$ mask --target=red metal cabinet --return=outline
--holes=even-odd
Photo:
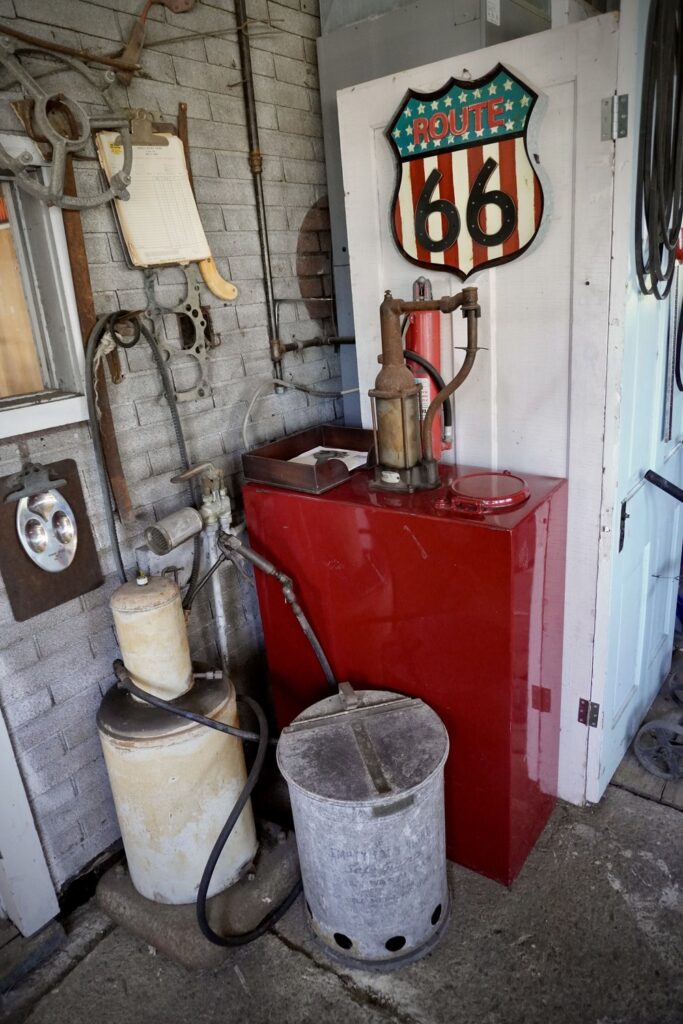
[[[521,508],[480,519],[437,510],[435,503],[444,490],[403,495],[369,492],[367,472],[358,472],[344,485],[318,496],[247,483],[244,495],[250,544],[293,578],[300,601],[326,651],[337,678],[359,686],[386,688],[424,699],[439,713],[449,732],[452,747],[446,767],[446,805],[448,857],[507,885],[515,878],[553,808],[557,777],[560,703],[566,515],[566,481],[525,476],[531,495]],[[276,582],[259,574],[257,584],[276,714],[280,728],[327,691],[321,670]],[[472,469],[441,467],[444,484]]]

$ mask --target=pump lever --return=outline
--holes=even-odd
[[[171,483],[185,482],[191,479],[204,474],[215,477],[219,472],[211,462],[205,462],[196,466],[192,466],[171,478]]]

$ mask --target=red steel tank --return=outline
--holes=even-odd
[[[294,579],[300,602],[324,647],[337,678],[360,688],[388,689],[425,700],[436,711],[448,729],[451,748],[445,771],[448,858],[508,885],[515,878],[549,817],[555,801],[559,745],[567,482],[539,476],[516,477],[463,467],[441,466],[442,489],[402,495],[368,490],[368,472],[359,470],[345,484],[318,496],[250,482],[243,488],[250,544]],[[259,574],[256,579],[276,715],[280,728],[329,692],[319,665],[276,581]]]

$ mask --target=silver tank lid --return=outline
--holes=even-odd
[[[449,749],[448,733],[437,714],[423,701],[382,690],[353,690],[348,683],[341,683],[340,692],[309,707],[283,730],[277,748],[278,765],[287,782],[312,796],[337,802],[368,802],[373,804],[391,800],[416,788],[444,765]]]

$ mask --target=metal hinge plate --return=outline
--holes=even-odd
[[[601,102],[601,141],[611,141],[628,136],[628,93],[605,98]]]
[[[578,719],[579,723],[594,728],[598,726],[599,719],[600,705],[582,698],[579,702]]]

